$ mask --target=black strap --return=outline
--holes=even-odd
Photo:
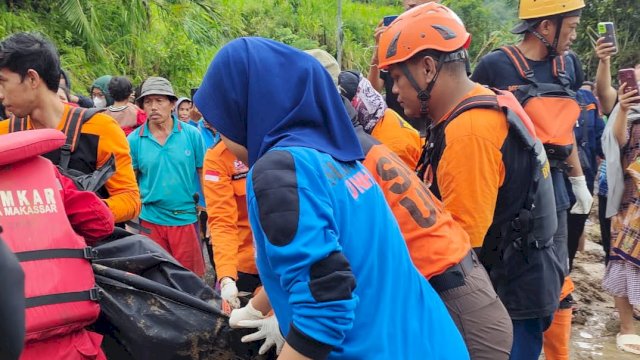
[[[12,133],[26,130],[27,126],[27,118],[19,118],[14,115],[12,115],[9,122],[9,133]]]
[[[506,54],[508,58],[515,67],[518,72],[523,79],[530,83],[534,84],[538,83],[534,75],[534,72],[531,68],[529,63],[524,55],[517,46],[510,45],[512,46],[504,46],[499,49]]]
[[[71,107],[65,122],[64,131],[66,138],[65,144],[61,147],[61,151],[59,165],[63,172],[67,171],[72,153],[74,152],[81,135],[81,128],[92,116],[99,112],[105,111],[102,109],[93,109],[79,108]]]
[[[433,175],[433,180],[431,190],[437,198],[441,198],[437,184],[437,180],[435,176],[439,161],[445,148],[444,139],[444,132],[449,123],[466,111],[471,109],[480,107],[487,108],[500,108],[496,95],[480,95],[470,97],[464,100],[454,108],[448,117],[443,121],[429,127],[427,136],[428,140],[424,145],[423,150],[416,168],[416,172],[419,178],[423,179],[430,164]]]
[[[90,260],[96,258],[96,252],[90,247],[86,247],[82,249],[49,249],[18,252],[14,254],[20,262],[24,262],[49,259],[70,258],[86,259]]]
[[[25,299],[26,307],[27,308],[49,305],[83,301],[98,301],[100,297],[99,288],[92,288],[92,289],[84,291],[55,294],[32,297]]]

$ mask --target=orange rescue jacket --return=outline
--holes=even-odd
[[[422,151],[421,140],[418,131],[416,130],[392,109],[387,109],[384,114],[383,118],[376,124],[371,133],[373,137],[385,145],[405,162],[410,169],[415,169]]]
[[[471,250],[469,236],[444,208],[443,204],[432,194],[424,182],[419,179],[412,169],[407,167],[401,159],[384,145],[379,143],[359,129],[356,132],[365,153],[363,164],[370,172],[383,191],[385,198],[397,221],[405,239],[412,260],[417,269],[428,279],[443,272],[450,267],[460,262]]]
[[[214,254],[215,270],[218,278],[229,277],[237,280],[239,272],[251,274],[257,274],[254,256],[254,248],[251,230],[249,225],[246,198],[246,177],[249,169],[229,151],[222,141],[214,147],[208,150],[205,155],[203,170],[203,187],[208,217],[208,226],[210,231]]]

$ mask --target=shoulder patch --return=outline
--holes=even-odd
[[[286,151],[270,151],[255,163],[252,174],[253,188],[258,206],[260,222],[269,242],[276,246],[284,246],[289,244],[294,238],[297,232],[299,215],[299,199],[295,163],[292,155]]]

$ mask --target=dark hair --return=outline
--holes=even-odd
[[[418,61],[422,59],[427,56],[431,57],[438,62],[439,62],[442,56],[453,53],[456,53],[462,50],[462,48],[452,52],[444,52],[431,49],[426,49],[419,52],[410,58],[409,61],[414,62]],[[460,73],[464,70],[466,74],[467,65],[467,61],[463,59],[458,60],[446,62],[442,65],[441,71],[448,72],[452,74]]]
[[[133,86],[130,80],[126,77],[113,77],[110,81],[108,85],[108,90],[112,98],[116,101],[122,101],[126,100],[130,97],[133,92]]]
[[[31,69],[37,72],[44,82],[49,90],[57,92],[60,79],[60,62],[58,53],[56,47],[49,41],[40,35],[31,33],[20,32],[11,35],[0,42],[0,70],[5,68],[10,71],[18,74],[23,81],[26,76],[29,69]]]

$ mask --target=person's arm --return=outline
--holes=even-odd
[[[139,190],[135,175],[128,141],[118,123],[110,117],[102,114],[98,114],[93,117],[103,116],[109,120],[98,123],[102,127],[99,141],[97,166],[100,167],[110,158],[112,154],[115,156],[115,173],[106,181],[105,185],[110,197],[104,200],[113,213],[115,222],[120,223],[130,220],[138,216],[141,208],[141,202]]]
[[[114,218],[112,213],[103,201],[96,195],[92,192],[78,190],[76,186],[72,180],[62,175],[56,169],[56,176],[60,182],[62,188],[61,193],[66,214],[73,229],[77,234],[85,238],[86,242],[90,245],[112,234],[114,230]]]
[[[614,120],[613,131],[614,135],[621,149],[627,144],[628,140],[627,132],[628,128],[628,112],[631,106],[635,106],[634,102],[640,102],[640,96],[638,96],[637,89],[627,93],[624,92],[626,83],[620,85],[620,88],[618,92],[620,108]]]
[[[0,325],[0,352],[2,359],[15,360],[19,358],[24,346],[25,328],[25,306],[24,273],[18,261],[13,253],[0,237],[0,289],[3,289],[0,293]]]
[[[567,174],[567,176],[571,177],[584,176],[580,162],[578,152],[578,147],[575,136],[574,134],[573,139],[572,151],[566,161],[569,167]]]
[[[297,351],[287,343],[285,343],[283,347],[282,351],[278,357],[278,360],[312,360],[312,358],[303,355]]]
[[[605,125],[605,123],[601,116],[596,111],[595,124],[594,126],[596,138],[595,151],[594,153],[599,157],[603,159],[604,158],[604,154],[602,148],[602,142],[601,138],[604,131]]]
[[[369,72],[367,76],[368,79],[376,91],[381,92],[384,86],[384,82],[380,76],[380,71],[378,67],[378,46],[380,35],[385,31],[387,27],[383,25],[382,20],[376,28],[374,34],[375,41],[375,45],[373,49],[373,53],[370,65]]]
[[[596,93],[601,104],[603,113],[610,114],[616,104],[617,94],[616,90],[611,86],[611,55],[615,48],[612,43],[606,43],[604,38],[599,38],[596,44],[595,52],[599,59],[596,75]]]
[[[500,150],[487,140],[476,136],[467,136],[448,143],[444,151],[437,170],[438,185],[445,207],[470,236],[471,246],[475,248],[481,247],[487,232],[493,220],[499,189],[504,179],[504,167]]]
[[[216,274],[219,279],[226,277],[236,280],[237,276],[238,249],[241,243],[237,226],[238,212],[231,177],[222,158],[218,156],[214,148],[207,151],[204,163],[204,169],[203,188],[207,209],[208,218],[207,223],[210,230]]]
[[[271,272],[278,280],[282,289],[287,295],[291,313],[291,324],[280,324],[290,329],[285,341],[302,355],[315,358],[324,358],[344,340],[347,332],[352,328],[358,299],[354,292],[356,281],[348,260],[342,252],[340,244],[340,232],[335,227],[335,216],[327,190],[317,171],[303,162],[295,162],[290,152],[271,150],[254,165],[248,188],[249,215],[257,247],[263,251],[266,257],[264,263],[270,267],[260,270]],[[308,181],[309,188],[299,186],[299,178]],[[274,303],[273,294],[269,294],[270,300]]]

